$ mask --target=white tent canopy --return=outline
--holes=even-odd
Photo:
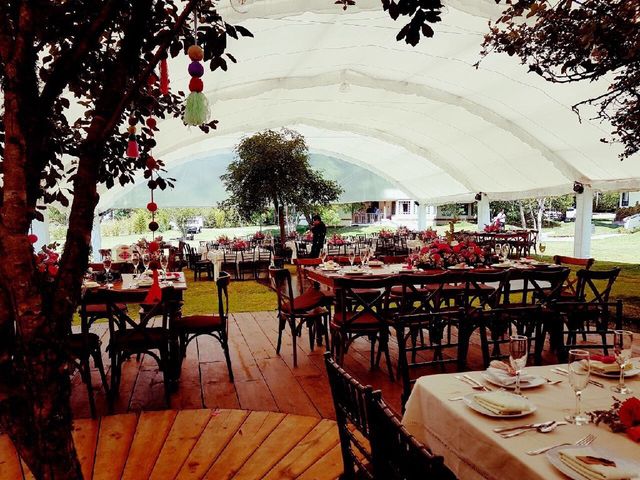
[[[450,0],[433,39],[423,39],[415,49],[394,39],[402,24],[391,20],[376,0],[360,0],[345,12],[330,0],[256,0],[246,14],[238,14],[224,2],[220,3],[229,23],[240,23],[251,30],[256,38],[230,42],[229,50],[239,61],[228,69],[205,75],[205,92],[212,104],[213,116],[220,120],[219,129],[207,135],[176,120],[161,121],[155,155],[171,165],[212,152],[229,151],[241,136],[266,128],[292,127],[306,135],[312,150],[362,166],[383,177],[416,200],[428,203],[472,200],[477,192],[485,192],[490,199],[507,199],[568,193],[577,180],[598,190],[640,189],[640,162],[632,158],[622,162],[618,158],[621,147],[600,142],[612,128],[589,119],[591,111],[583,115],[581,124],[571,105],[605,91],[605,83],[551,84],[532,74],[517,59],[502,55],[490,55],[475,69],[488,20],[500,11],[493,0]],[[170,62],[171,88],[184,89],[188,82],[186,56]],[[100,209],[107,208],[113,194],[105,194]]]

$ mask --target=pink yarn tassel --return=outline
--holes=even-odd
[[[138,158],[139,156],[139,150],[137,142],[134,140],[130,140],[129,139],[126,153],[127,157],[132,158]]]

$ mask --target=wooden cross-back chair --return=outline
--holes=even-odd
[[[174,288],[170,286],[162,289],[162,297],[160,302],[153,304],[145,304],[147,290],[106,290],[105,295],[108,311],[110,340],[108,349],[111,361],[111,388],[110,403],[112,407],[114,398],[117,395],[121,379],[121,370],[123,362],[133,355],[147,354],[155,359],[163,373],[165,397],[167,405],[169,405],[170,384],[175,374],[175,369],[172,363],[172,356],[179,354],[177,342],[170,330],[170,323],[174,321],[179,309],[180,302],[179,297]],[[140,304],[139,319],[133,319],[124,311],[116,306],[120,303],[131,304]],[[156,322],[156,318],[160,318],[160,322]]]
[[[280,355],[283,331],[289,325],[292,337],[294,367],[297,366],[297,338],[301,335],[302,329],[305,325],[308,329],[310,350],[314,348],[314,339],[318,346],[322,345],[322,339],[323,333],[325,342],[329,346],[328,326],[329,310],[325,307],[328,305],[327,298],[318,289],[308,289],[300,295],[296,296],[293,289],[289,270],[282,268],[269,267],[269,273],[271,288],[277,293],[279,329],[276,351]]]
[[[435,455],[406,430],[399,419],[383,399],[380,391],[372,392],[366,389],[367,411],[369,422],[369,427],[373,473],[376,479],[395,480],[453,480],[457,477],[444,465],[444,460],[442,456]]]
[[[579,258],[567,256],[555,255],[552,259],[556,265],[560,265],[568,267],[578,267],[585,270],[590,270],[595,261],[593,258]],[[571,275],[570,273],[563,286],[561,296],[566,297],[575,297],[577,293],[577,285],[578,279],[577,275]]]
[[[343,363],[344,356],[352,342],[360,337],[367,337],[371,343],[370,358],[370,367],[379,366],[381,355],[384,353],[389,376],[393,381],[393,371],[391,366],[388,343],[389,339],[389,330],[388,326],[390,318],[389,312],[390,292],[394,280],[386,278],[338,278],[336,282],[336,305],[334,315],[330,322],[331,336],[331,348],[339,364]],[[378,341],[378,352],[375,358],[375,347]]]
[[[577,271],[576,297],[568,302],[564,296],[554,306],[565,322],[563,334],[567,336],[561,359],[565,358],[569,349],[576,348],[601,349],[606,356],[613,344],[606,338],[611,336],[613,330],[622,328],[622,300],[611,302],[610,297],[613,286],[621,270],[618,266],[608,270],[581,270]],[[580,333],[584,343],[577,344],[577,337]],[[594,336],[599,339],[599,343],[592,340]]]
[[[425,373],[426,368],[438,366],[443,370],[446,363],[460,363],[458,352],[460,339],[465,339],[465,335],[460,336],[460,325],[464,311],[462,307],[448,306],[446,288],[452,282],[456,283],[462,280],[463,275],[444,272],[435,275],[412,274],[401,275],[400,280],[402,291],[399,301],[400,305],[394,319],[394,327],[398,344],[398,373],[403,383],[402,403],[403,407],[417,378]],[[444,352],[453,350],[457,353],[452,357],[445,357]],[[456,337],[452,335],[454,328],[457,333]],[[431,359],[426,355],[432,352]]]
[[[346,480],[359,478],[374,479],[371,461],[371,448],[368,441],[370,434],[369,417],[367,411],[367,394],[371,393],[372,387],[362,385],[350,375],[334,360],[329,352],[325,352],[324,357],[335,410],[342,455],[344,472],[341,478]]]
[[[227,272],[221,272],[216,282],[218,306],[217,310],[210,314],[182,316],[177,316],[172,326],[178,337],[180,346],[180,359],[186,356],[188,344],[201,335],[208,335],[216,339],[220,344],[223,350],[228,370],[229,378],[233,383],[234,379],[229,351],[228,336],[228,323],[229,301],[228,289],[231,278]]]

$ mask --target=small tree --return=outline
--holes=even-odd
[[[308,156],[308,148],[303,136],[294,130],[283,129],[279,131],[267,130],[242,139],[235,149],[238,158],[229,165],[226,174],[221,177],[230,196],[226,203],[235,206],[243,219],[249,220],[253,214],[263,212],[272,204],[277,213],[282,245],[285,238],[284,206],[294,207],[301,212],[318,205],[327,205],[338,198],[342,191],[337,182],[323,179],[321,174],[310,167]]]

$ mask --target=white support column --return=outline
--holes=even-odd
[[[483,231],[485,226],[491,224],[490,204],[489,200],[485,193],[481,193],[481,200],[477,202],[477,231]]]
[[[594,191],[589,187],[585,186],[583,194],[576,194],[576,214],[574,240],[574,256],[578,258],[589,258],[590,254],[592,227],[592,215],[593,199]]]
[[[100,224],[101,220],[101,215],[95,214],[93,222],[93,226],[91,236],[92,256],[94,261],[100,261],[100,256],[99,251],[102,247],[101,240],[101,228]]]
[[[419,231],[425,230],[426,228],[426,219],[427,211],[426,213],[427,206],[425,201],[420,201],[418,206],[417,207],[417,227]]]
[[[35,250],[40,250],[41,245],[47,245],[50,243],[49,224],[49,216],[46,209],[42,211],[43,217],[43,221],[34,220],[31,225],[32,233],[36,235],[38,239],[34,246]]]

